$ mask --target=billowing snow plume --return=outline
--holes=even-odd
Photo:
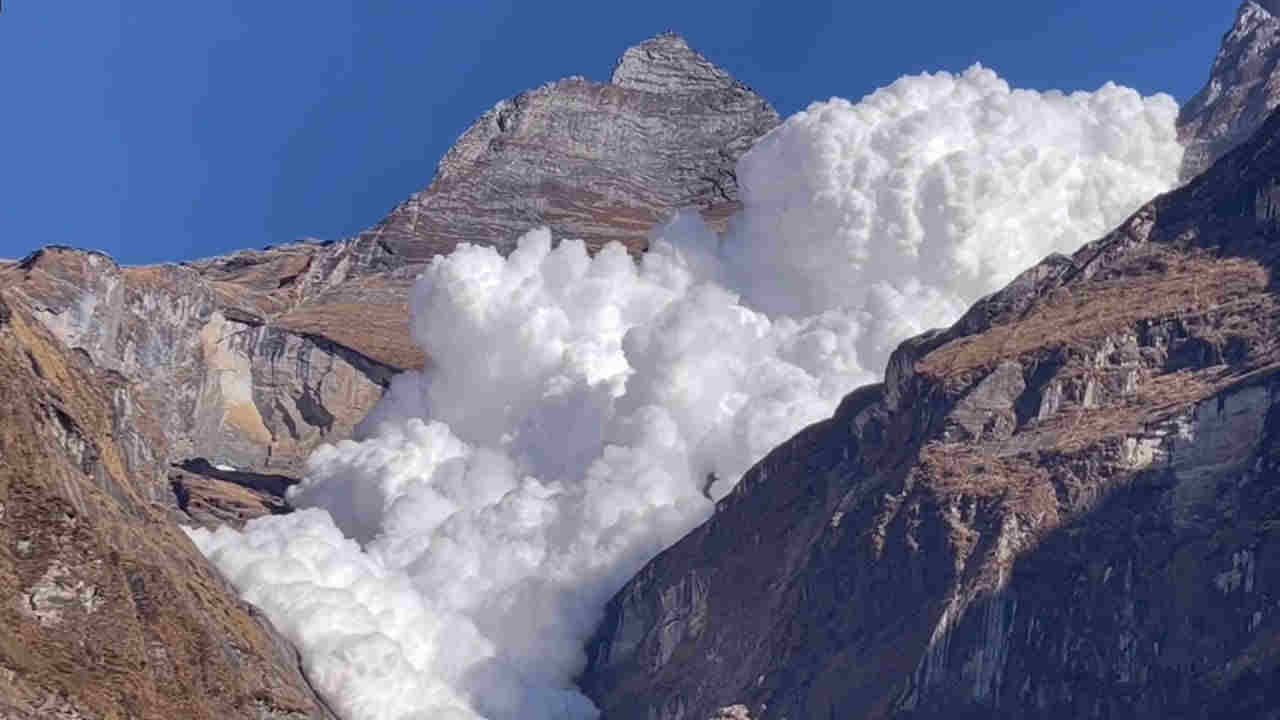
[[[740,164],[747,206],[729,262],[731,283],[752,306],[767,312],[805,315],[836,307],[855,307],[869,311],[867,333],[860,345],[862,366],[879,373],[889,350],[905,337],[949,322],[977,298],[1000,287],[1052,251],[1072,251],[1120,223],[1138,204],[1169,188],[1176,178],[1170,171],[1183,154],[1173,135],[1177,106],[1167,95],[1144,99],[1134,91],[1109,84],[1094,93],[1063,94],[1013,90],[990,70],[975,67],[960,77],[944,73],[904,78],[853,105],[841,100],[815,104],[760,141]]]
[[[1067,251],[1102,233],[1176,178],[1181,152],[1174,139],[1175,102],[1112,86],[1073,95],[1012,91],[991,72],[977,67],[964,74],[908,77],[854,105],[837,99],[813,106],[768,135],[739,165],[747,208],[720,240],[693,215],[677,217],[638,265],[615,245],[592,257],[570,239],[553,248],[547,231],[532,231],[506,260],[490,249],[466,246],[433,261],[415,287],[413,336],[435,363],[430,372],[402,374],[354,440],[318,449],[291,500],[306,511],[251,522],[244,532],[193,530],[192,537],[247,598],[266,612],[301,650],[309,676],[346,720],[425,718],[590,718],[596,711],[571,685],[584,660],[582,648],[608,597],[648,559],[700,522],[753,462],[806,424],[829,415],[845,392],[878,376],[893,344],[922,329],[949,323],[968,304],[1051,251]]]

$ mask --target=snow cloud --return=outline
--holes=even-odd
[[[609,598],[643,563],[701,522],[750,465],[802,427],[829,415],[846,392],[879,376],[891,347],[913,333],[952,322],[967,305],[1052,251],[1069,251],[1116,225],[1152,195],[1173,186],[1182,154],[1174,136],[1175,102],[1113,86],[1071,95],[1012,90],[991,71],[976,67],[963,74],[906,77],[855,104],[839,99],[814,104],[763,139],[739,164],[746,208],[722,238],[711,233],[695,215],[683,214],[655,235],[652,250],[638,264],[616,245],[589,257],[582,243],[531,231],[508,259],[487,248],[465,246],[432,262],[415,288],[413,337],[436,362],[429,372],[401,374],[354,439],[318,449],[291,500],[304,511],[253,521],[243,532],[190,530],[192,538],[249,601],[261,607],[301,650],[309,676],[345,720],[592,718],[596,711],[571,683],[584,661],[583,647]]]

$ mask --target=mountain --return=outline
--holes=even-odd
[[[43,248],[19,263],[0,264],[0,282],[66,345],[85,354],[94,365],[127,378],[158,420],[164,441],[152,446],[133,439],[124,444],[133,453],[163,457],[158,487],[171,484],[184,509],[201,523],[237,522],[282,506],[281,492],[300,477],[310,451],[323,442],[349,438],[397,372],[427,363],[410,338],[408,300],[413,280],[427,260],[465,241],[510,250],[519,234],[548,224],[558,237],[582,238],[593,248],[615,239],[637,252],[646,246],[649,230],[680,208],[697,207],[711,220],[724,219],[738,208],[735,162],[757,138],[778,124],[778,116],[766,101],[692,50],[681,37],[664,33],[624,52],[608,85],[572,77],[507,99],[479,118],[442,160],[433,183],[368,231],[341,243],[288,245],[175,265],[122,267],[105,255],[60,247]],[[132,434],[130,418],[118,417],[123,433]],[[243,489],[255,498],[246,507]]]
[[[1238,11],[1234,26],[1224,37],[1206,86],[1183,106],[1178,121],[1179,138],[1187,148],[1181,178],[1188,180],[1204,171],[1217,159],[1251,135],[1280,102],[1280,77],[1274,73],[1280,58],[1280,3],[1275,0],[1246,0]]]
[[[755,465],[705,524],[651,562],[614,597],[592,643],[581,685],[609,720],[708,718],[1280,718],[1280,296],[1280,115],[1277,111],[1255,134],[1190,183],[1147,204],[1112,233],[1069,256],[1051,256],[969,310],[954,326],[906,341],[892,356],[884,383],[850,393],[831,418],[804,430]],[[1247,3],[1242,18],[1260,11]]]
[[[707,523],[655,559],[615,596],[593,641],[581,683],[609,718],[886,717],[1280,717],[1280,488],[1276,266],[1280,245],[1280,119],[1268,115],[1276,2],[1244,4],[1205,89],[1182,114],[1179,134],[1192,150],[1187,177],[1224,157],[1185,187],[1152,201],[1114,232],[1068,257],[1054,255],[969,311],[955,326],[910,340],[895,352],[884,383],[852,392],[830,419],[806,429],[755,466]],[[176,524],[220,525],[290,510],[282,497],[317,444],[349,437],[398,372],[430,363],[409,342],[407,295],[421,264],[465,241],[499,247],[536,224],[597,247],[612,239],[640,251],[653,224],[690,205],[718,223],[739,207],[734,163],[778,118],[766,102],[670,34],[627,50],[606,85],[574,77],[519,95],[486,112],[441,162],[433,183],[368,231],[344,242],[280,246],[180,264],[127,268],[98,253],[51,246],[0,269],[0,458],[0,580],[7,594],[0,645],[0,717],[332,718],[311,688],[294,650],[212,570]]]
[[[596,246],[613,238],[643,249],[650,226],[682,207],[695,206],[715,220],[737,208],[733,164],[752,142],[779,122],[767,103],[669,34],[627,50],[608,85],[568,79],[507,100],[479,120],[442,162],[434,182],[371,230],[349,241],[251,250],[189,263],[128,268],[95,251],[47,246],[19,262],[0,263],[0,457],[0,585],[9,599],[0,610],[0,717],[15,720],[58,718],[249,718],[275,720],[334,717],[311,689],[295,650],[221,579],[177,525],[240,525],[252,517],[289,510],[283,492],[301,476],[309,452],[322,442],[349,438],[398,371],[427,363],[409,339],[408,294],[423,261],[464,241],[501,246],[535,225],[550,224],[560,237],[582,237]]]

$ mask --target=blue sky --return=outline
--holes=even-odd
[[[980,60],[1019,88],[1093,89],[1110,79],[1148,93],[1165,90],[1183,102],[1202,86],[1222,35],[1234,18],[1237,2],[1082,1],[1073,3],[981,2],[733,2],[650,0],[635,3],[390,0],[92,0],[5,0],[0,26],[0,257],[19,257],[44,244],[100,248],[126,264],[180,260],[311,237],[337,240],[372,224],[406,196],[429,185],[437,160],[475,118],[499,99],[568,74],[604,81],[623,49],[667,28],[681,32],[704,54],[767,97],[784,116],[830,95],[857,98],[903,74],[964,68]]]

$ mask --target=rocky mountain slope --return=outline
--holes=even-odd
[[[884,383],[851,393],[832,418],[804,430],[753,468],[707,523],[650,563],[614,598],[598,631],[581,684],[611,720],[670,720],[742,715],[758,718],[1280,718],[1280,341],[1280,117],[1278,112],[1248,141],[1188,185],[1152,201],[1112,233],[1069,256],[1052,256],[970,310],[955,326],[909,340],[894,353]]]
[[[1246,0],[1238,11],[1234,26],[1225,36],[1205,87],[1182,108],[1178,121],[1179,137],[1187,148],[1182,171],[1183,180],[1188,180],[1203,172],[1218,158],[1250,136],[1280,101],[1280,77],[1274,73],[1280,58],[1280,3],[1275,0]]]
[[[300,672],[296,653],[250,606],[238,601],[154,498],[157,489],[148,482],[162,472],[155,457],[120,442],[126,438],[163,447],[163,417],[152,416],[144,398],[135,396],[127,378],[115,370],[94,366],[84,354],[72,352],[7,290],[0,291],[0,384],[6,395],[0,409],[0,585],[5,599],[0,615],[0,716],[9,720],[140,718],[275,719],[332,718]],[[121,423],[135,424],[130,435],[122,433]]]
[[[159,459],[160,476],[145,483],[178,500],[200,522],[237,521],[281,505],[273,493],[300,478],[307,455],[321,442],[349,437],[397,371],[426,363],[409,336],[408,294],[423,261],[464,241],[509,249],[520,234],[539,225],[550,225],[558,237],[583,238],[595,247],[613,239],[642,250],[650,229],[680,207],[700,207],[709,218],[724,218],[738,207],[733,165],[755,139],[775,126],[779,119],[767,102],[692,50],[681,37],[665,34],[625,51],[608,85],[571,77],[501,102],[468,130],[441,162],[434,182],[361,236],[340,243],[291,245],[176,265],[123,267],[101,254],[51,246],[0,270],[0,284],[69,347],[82,351],[96,367],[122,374],[154,412],[165,441],[148,445],[132,434],[128,417],[119,417],[124,447],[142,462]]]

